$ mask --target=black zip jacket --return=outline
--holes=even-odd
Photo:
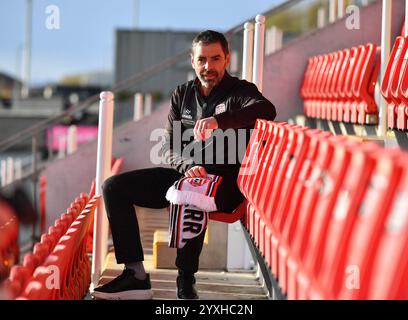
[[[195,165],[203,166],[210,173],[217,173],[230,172],[237,176],[250,136],[251,130],[254,126],[256,119],[274,120],[276,116],[275,106],[262,95],[254,84],[231,76],[226,72],[220,83],[213,89],[208,97],[202,96],[199,91],[197,78],[177,87],[172,96],[170,110],[166,127],[166,134],[162,150],[164,161],[183,174]],[[227,138],[214,134],[204,142],[195,142],[193,135],[193,129],[197,120],[212,116],[216,118],[219,129],[217,133],[227,132],[232,133],[232,129],[235,134],[245,134],[244,150],[238,146],[240,139],[237,135],[234,151],[234,143],[229,143]]]

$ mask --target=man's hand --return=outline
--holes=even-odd
[[[211,135],[212,131],[218,128],[218,124],[216,119],[213,117],[208,117],[210,118],[205,118],[197,121],[194,128],[194,136],[195,140],[199,141],[203,140],[204,141],[208,139]]]
[[[206,177],[207,175],[207,173],[204,167],[199,166],[195,166],[185,172],[185,176],[189,178],[193,178]]]

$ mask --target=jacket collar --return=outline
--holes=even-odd
[[[224,92],[230,88],[233,84],[233,78],[226,70],[222,79],[218,85],[212,89],[209,96],[205,97],[201,95],[199,88],[200,83],[198,77],[195,78],[193,83],[193,87],[200,96],[204,99],[208,100],[212,99],[217,96],[221,93]]]

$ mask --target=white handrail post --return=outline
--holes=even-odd
[[[8,157],[7,160],[7,173],[6,184],[9,184],[13,183],[14,179],[14,159],[10,157]]]
[[[334,23],[336,20],[336,0],[329,0],[329,21],[330,23]]]
[[[139,93],[136,93],[134,96],[134,116],[133,120],[136,121],[140,120],[143,116],[143,94]]]
[[[391,33],[392,11],[392,1],[386,0],[382,0],[382,16],[381,51],[381,75],[380,79],[383,79],[386,68],[389,58],[391,47]],[[379,117],[379,123],[378,134],[381,136],[385,136],[387,129],[387,104],[384,98],[381,96],[380,100]]]
[[[7,160],[1,160],[0,165],[1,183],[1,187],[2,187],[6,186],[7,182]]]
[[[243,58],[242,75],[242,79],[244,79],[250,82],[252,82],[253,65],[253,51],[254,43],[253,45],[254,33],[254,27],[252,23],[248,22],[244,24],[243,47]]]
[[[262,15],[257,15],[256,18],[255,30],[254,43],[254,52],[253,75],[253,81],[255,85],[257,85],[259,91],[262,92],[263,90],[263,75],[264,53],[265,31],[265,17]]]
[[[344,16],[344,4],[345,4],[344,0],[338,0],[338,8],[337,15],[338,19],[342,19]]]
[[[77,151],[77,127],[76,125],[72,125],[68,128],[67,137],[67,155],[72,154]]]
[[[99,114],[98,135],[97,157],[96,178],[96,184],[95,195],[102,195],[102,185],[106,179],[111,176],[112,141],[113,129],[114,103],[114,96],[112,92],[106,91],[100,94]],[[103,199],[102,197],[95,212],[94,221],[93,257],[92,262],[92,289],[97,286],[100,277],[107,252],[108,230],[109,224],[105,212]]]
[[[145,95],[145,101],[144,112],[146,116],[150,115],[152,111],[152,94],[149,93]]]
[[[320,7],[318,10],[317,15],[317,28],[320,29],[324,27],[326,23],[326,11],[324,7]]]

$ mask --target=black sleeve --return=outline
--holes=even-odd
[[[214,116],[218,123],[218,127],[223,130],[230,128],[236,129],[239,128],[252,127],[255,125],[256,119],[274,120],[276,116],[276,111],[275,106],[260,93],[254,84],[246,82],[246,85],[238,89],[239,93],[236,97],[233,97],[231,102],[233,105],[230,109],[223,113]]]
[[[181,93],[181,89],[178,87],[173,93],[171,99],[170,110],[168,116],[167,123],[165,129],[165,137],[164,142],[162,148],[162,153],[163,159],[166,164],[169,164],[178,171],[183,174],[188,170],[195,165],[191,158],[186,158],[182,157],[182,151],[181,142],[177,145],[179,145],[181,149],[177,148],[177,146],[173,145],[174,127],[176,121],[178,121],[180,125],[179,127],[181,131],[181,116],[180,114],[181,104],[180,100]],[[181,140],[181,138],[182,134],[180,131],[179,136]]]

